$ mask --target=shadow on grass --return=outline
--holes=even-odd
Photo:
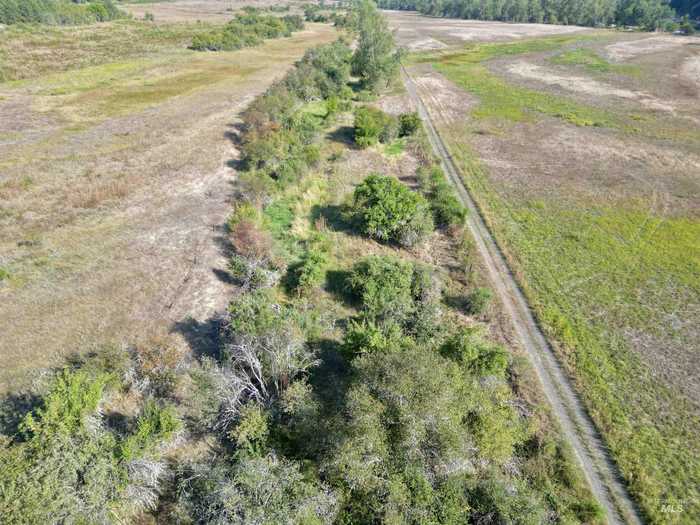
[[[351,126],[340,126],[325,135],[327,140],[338,143],[351,149],[358,149],[354,139],[354,128]]]
[[[187,342],[194,356],[198,359],[205,357],[217,359],[219,355],[219,350],[221,342],[221,334],[224,321],[223,316],[216,316],[204,321],[197,321],[196,319],[190,318],[174,323],[171,329],[172,332],[181,334]]]
[[[353,224],[348,220],[346,207],[341,205],[334,205],[314,205],[311,210],[311,219],[314,223],[323,218],[331,231],[341,232],[349,234],[355,234]]]
[[[19,428],[26,415],[41,404],[41,397],[33,393],[25,392],[20,392],[16,393],[12,393],[0,399],[0,433],[7,436],[21,439],[21,434],[19,434]]]

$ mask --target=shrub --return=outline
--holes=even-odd
[[[229,432],[229,436],[235,443],[238,448],[249,455],[255,456],[259,456],[263,455],[266,447],[269,434],[269,428],[268,415],[260,405],[252,403],[241,409],[240,419],[237,425]]]
[[[478,329],[463,327],[447,339],[440,348],[440,352],[445,356],[462,363],[472,373],[478,376],[504,376],[508,363],[508,353],[501,346],[485,341]]]
[[[403,137],[412,135],[414,133],[418,130],[421,124],[421,120],[417,112],[412,112],[410,113],[404,113],[399,116],[399,136]]]
[[[363,316],[370,320],[387,321],[404,321],[414,308],[413,286],[414,272],[413,265],[398,258],[385,256],[370,256],[356,264],[349,278],[349,286],[352,293],[361,303]]]
[[[477,288],[467,296],[467,312],[472,315],[481,315],[487,308],[492,298],[492,292],[486,288]]]
[[[354,134],[356,143],[362,148],[374,145],[378,142],[386,143],[396,138],[398,134],[398,122],[396,118],[378,109],[366,106],[362,106],[355,111],[354,128]]]
[[[397,324],[391,323],[386,326],[381,326],[370,320],[364,320],[360,322],[351,321],[346,332],[343,342],[343,350],[347,355],[351,357],[362,354],[383,351],[390,351],[398,349],[401,346],[404,336]]]
[[[433,223],[429,213],[428,204],[422,196],[412,191],[392,177],[373,174],[366,178],[364,182],[357,187],[354,193],[353,203],[355,211],[355,218],[362,233],[381,241],[393,241],[406,246],[413,246],[427,236],[433,230]]]
[[[174,433],[182,426],[176,416],[173,407],[167,406],[159,406],[154,400],[148,400],[145,404],[142,413],[137,421],[136,431],[125,439],[120,448],[120,457],[126,461],[130,461],[145,454],[152,452],[157,445],[171,438]]]
[[[460,227],[464,225],[467,215],[467,210],[456,197],[453,187],[446,181],[444,173],[439,166],[434,166],[430,169],[424,168],[419,169],[419,178],[423,189],[426,194],[430,204],[430,208],[436,225],[443,228],[456,227]]]
[[[235,252],[229,263],[229,271],[233,278],[237,280],[244,289],[253,289],[273,285],[277,277],[272,250],[272,239],[268,232],[259,228],[251,219],[241,218],[234,225],[231,230],[231,242]]]
[[[325,253],[318,249],[313,248],[306,251],[301,261],[290,270],[290,278],[289,287],[293,290],[300,296],[308,293],[322,282],[325,272],[325,268],[327,264],[327,257]]]

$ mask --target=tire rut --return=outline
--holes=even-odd
[[[643,522],[640,512],[627,490],[616,464],[607,450],[601,436],[535,319],[526,299],[493,236],[487,226],[476,203],[466,188],[447,148],[437,132],[430,115],[406,69],[402,66],[401,71],[403,82],[425,125],[428,137],[435,154],[440,158],[442,166],[450,182],[455,188],[460,199],[470,212],[467,224],[488,270],[489,277],[508,315],[511,319],[517,336],[527,353],[540,381],[542,388],[567,440],[571,445],[595,497],[605,509],[608,521],[612,524],[628,523],[637,525]]]

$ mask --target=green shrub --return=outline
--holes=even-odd
[[[411,112],[399,115],[399,136],[402,137],[409,136],[413,134],[420,128],[421,124],[421,120],[417,112]]]
[[[149,453],[153,452],[156,446],[169,439],[182,426],[175,413],[173,407],[167,406],[162,407],[152,400],[148,400],[145,404],[142,413],[138,419],[135,433],[128,436],[120,446],[120,457],[127,462]]]
[[[380,241],[393,241],[405,246],[412,246],[423,240],[434,228],[428,204],[421,195],[412,191],[393,177],[374,174],[367,177],[355,190],[353,201],[355,219],[361,232]]]
[[[467,210],[458,199],[455,194],[454,188],[446,181],[445,176],[442,170],[439,166],[434,166],[430,169],[424,168],[419,168],[419,178],[421,182],[421,186],[428,199],[433,218],[436,225],[443,228],[460,227],[464,225],[467,215]]]
[[[357,355],[382,351],[391,351],[399,349],[404,341],[404,336],[399,326],[393,322],[386,325],[378,325],[374,321],[366,319],[360,322],[351,321],[345,334],[343,342],[343,350],[348,356],[353,357]]]
[[[467,296],[466,307],[468,313],[472,315],[480,315],[485,312],[492,299],[492,291],[486,288],[477,288]]]
[[[229,432],[229,436],[239,449],[252,456],[260,456],[264,454],[267,444],[269,433],[269,424],[268,415],[263,408],[259,405],[251,403],[243,407],[241,410],[240,418],[236,426]]]
[[[386,143],[390,142],[398,136],[398,122],[396,118],[378,109],[367,106],[361,106],[355,111],[354,126],[354,132],[355,142],[362,148],[377,144],[377,142]]]
[[[412,264],[395,257],[381,256],[370,256],[356,264],[348,280],[350,290],[354,297],[361,302],[362,314],[365,318],[371,321],[388,322],[404,322],[414,310],[414,268]]]
[[[486,341],[477,329],[463,327],[447,339],[440,348],[440,352],[445,356],[460,362],[472,373],[478,376],[504,376],[508,363],[508,352],[499,345]]]

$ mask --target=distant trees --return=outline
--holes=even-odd
[[[614,23],[641,26],[649,30],[659,28],[663,20],[673,16],[673,11],[667,0],[379,0],[379,7],[387,9],[400,9],[415,10],[425,14],[455,18],[517,22],[540,22],[590,26],[605,25]],[[692,2],[685,1],[675,1],[675,5],[689,12],[694,10],[700,12],[696,5],[693,9]]]
[[[199,34],[194,37],[190,47],[195,50],[204,51],[230,51],[261,44],[266,39],[272,39],[290,36],[292,32],[302,30],[304,25],[303,20],[299,15],[287,15],[283,17],[260,14],[257,9],[249,8],[244,13],[238,14],[222,30]]]
[[[124,13],[117,8],[113,0],[90,0],[86,1],[72,0],[0,0],[0,24],[31,23],[40,23],[58,25],[67,25],[106,21],[122,17]]]

